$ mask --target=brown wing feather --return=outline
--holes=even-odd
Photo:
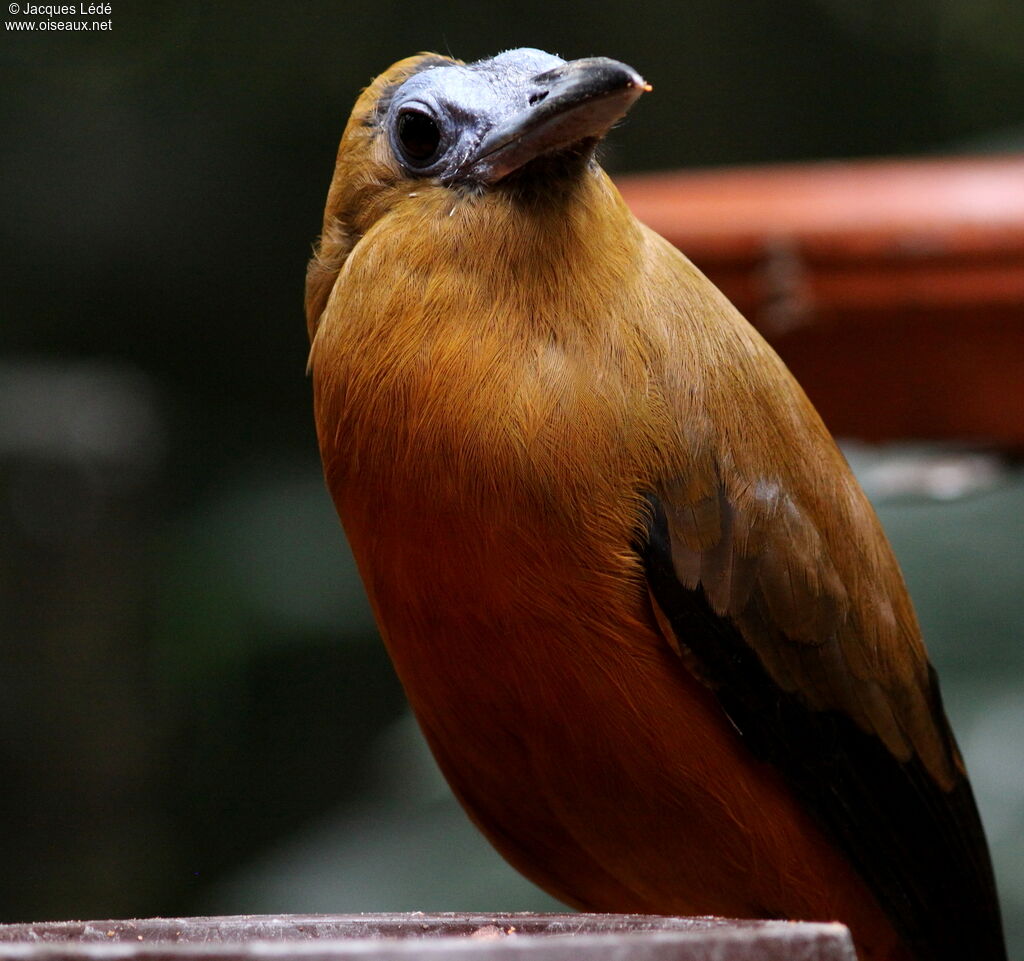
[[[651,238],[660,289],[680,291],[684,297],[659,307],[685,329],[686,344],[669,354],[673,361],[695,352],[703,363],[663,374],[683,445],[694,451],[656,480],[650,496],[651,520],[642,552],[656,622],[685,664],[714,690],[723,709],[755,753],[775,766],[860,872],[921,958],[1003,957],[998,904],[984,835],[901,574],[876,516],[816,412],[777,356],[684,257]]]
[[[667,390],[685,443],[702,451],[660,482],[656,493],[665,507],[675,573],[683,586],[702,589],[714,611],[734,621],[773,679],[786,691],[798,692],[810,709],[843,711],[864,731],[878,736],[900,761],[916,755],[939,785],[949,789],[962,767],[952,742],[935,721],[930,703],[927,654],[899,568],[873,511],[812,405],[777,356],[702,275],[673,249],[650,237],[658,272],[677,274],[654,288],[684,293],[685,301],[660,306],[686,324],[686,346],[670,356],[696,351],[705,361],[699,373],[666,371]]]

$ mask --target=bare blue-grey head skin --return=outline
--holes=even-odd
[[[410,176],[436,179],[445,184],[493,185],[538,157],[574,149],[589,156],[597,142],[649,86],[632,67],[607,58],[590,58],[568,61],[536,49],[521,47],[468,65],[456,64],[439,59],[403,83],[391,98],[383,121],[396,157]]]

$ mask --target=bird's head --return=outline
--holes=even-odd
[[[571,179],[580,177],[591,162],[596,144],[649,86],[632,67],[604,57],[568,61],[536,49],[520,48],[470,64],[433,54],[421,54],[398,62],[375,79],[357,101],[343,135],[327,203],[320,247],[310,266],[307,284],[307,312],[312,329],[343,261],[353,246],[377,221],[403,203],[432,192],[435,200],[447,194],[454,200],[499,193],[510,201],[529,196],[538,188],[564,193]]]

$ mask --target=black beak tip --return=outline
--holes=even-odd
[[[570,61],[563,66],[535,77],[535,83],[548,87],[554,90],[571,88],[576,99],[580,100],[619,93],[635,92],[637,96],[652,89],[636,70],[627,64],[609,58],[595,57]]]

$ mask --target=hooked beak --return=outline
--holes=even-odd
[[[484,182],[493,184],[537,157],[588,140],[598,141],[624,115],[641,94],[652,89],[633,68],[609,58],[588,58],[572,61],[532,78],[529,106],[498,125],[483,138],[468,165],[475,176]]]

